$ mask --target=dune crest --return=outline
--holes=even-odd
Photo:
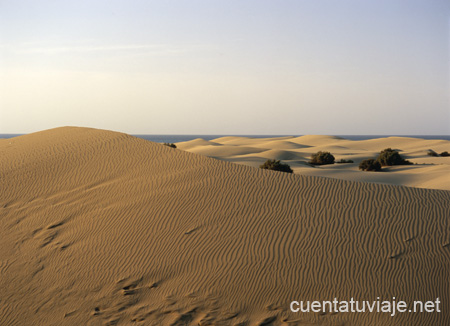
[[[450,271],[450,235],[449,230],[450,192],[358,182],[274,172],[230,163],[175,149],[120,133],[86,128],[64,127],[13,138],[0,144],[0,277],[0,318],[2,325],[352,325],[448,325],[450,321],[449,275]],[[291,300],[348,300],[352,297],[364,300],[376,300],[377,295],[390,300],[394,296],[405,301],[441,299],[441,313],[403,313],[393,317],[380,313],[303,314],[289,312]]]

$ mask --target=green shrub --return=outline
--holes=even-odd
[[[264,164],[260,165],[261,170],[262,169],[266,169],[284,172],[290,173],[294,172],[293,171],[288,164],[281,163],[280,160],[267,160]]]
[[[381,171],[381,163],[378,161],[374,159],[367,159],[362,161],[361,161],[359,165],[359,169],[365,171]]]
[[[390,148],[386,148],[385,150],[381,151],[376,160],[383,166],[402,165],[407,165],[412,164],[411,162],[406,160],[402,158],[398,151],[396,151]]]
[[[172,148],[177,148],[175,144],[173,143],[164,143],[164,145]]]
[[[338,163],[354,163],[354,161],[353,160],[349,160],[341,159],[342,160],[335,162]]]
[[[450,155],[447,151],[445,151],[439,154],[441,155],[439,156],[446,157],[450,156]]]
[[[311,161],[309,161],[309,163],[315,165],[319,165],[334,164],[335,160],[334,156],[329,152],[326,152],[320,151],[316,153],[311,155]]]

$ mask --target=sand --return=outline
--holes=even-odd
[[[336,178],[345,180],[371,182],[434,189],[450,190],[450,157],[432,157],[427,155],[428,150],[433,150],[438,153],[446,151],[450,153],[450,141],[442,140],[427,140],[418,138],[398,137],[390,137],[360,141],[354,141],[332,136],[321,136],[310,135],[298,137],[260,138],[238,137],[222,137],[208,142],[201,139],[185,142],[177,143],[177,147],[183,150],[253,167],[258,167],[268,159],[277,159],[289,164],[296,174]],[[363,172],[357,168],[362,159],[375,158],[381,150],[389,147],[399,151],[401,155],[415,164],[408,166],[397,166],[385,168],[383,172]],[[338,164],[323,166],[310,166],[308,162],[312,154],[320,151],[330,151],[338,161],[342,159],[353,160],[354,164]]]
[[[352,181],[263,170],[211,158],[114,132],[84,128],[63,127],[0,141],[0,325],[411,325],[450,325],[450,319],[450,191],[426,189]],[[348,300],[352,297],[362,300],[374,300],[378,297],[390,300],[392,296],[405,301],[441,299],[441,313],[405,313],[392,316],[381,313],[294,313],[289,310],[291,300]],[[324,145],[320,138],[294,139],[271,150],[287,151]],[[365,156],[371,142],[360,142],[352,157]],[[233,138],[213,141],[226,146],[241,145],[241,140]],[[241,146],[262,149],[260,141],[252,141]],[[351,142],[337,139],[335,147],[349,147]],[[379,150],[378,144],[369,150]]]

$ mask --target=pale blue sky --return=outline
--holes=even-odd
[[[266,1],[231,0],[177,1],[0,1],[0,133],[25,133],[66,125],[88,126],[132,133],[161,134],[450,134],[449,77],[449,29],[450,5],[448,0],[387,0],[365,1],[328,0]]]

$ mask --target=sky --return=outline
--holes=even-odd
[[[0,1],[0,133],[27,133],[66,125],[100,128],[135,134],[260,134],[288,135],[317,134],[341,135],[360,134],[383,135],[450,135],[450,75],[449,60],[450,2],[446,0],[264,0],[70,1]]]

